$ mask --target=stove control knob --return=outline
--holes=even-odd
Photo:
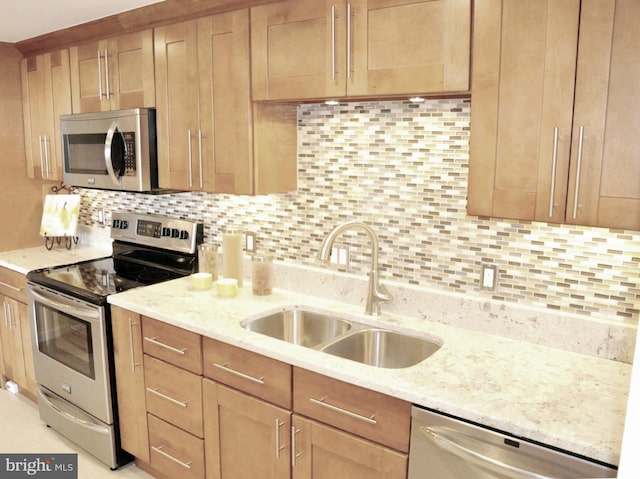
[[[180,232],[179,230],[174,228],[175,229],[171,229],[171,237],[174,238],[179,238],[180,234]]]
[[[162,227],[162,235],[163,237],[167,237],[171,235],[171,229],[167,227]]]
[[[115,229],[120,229],[120,220],[115,220],[115,218],[112,222],[112,228]]]
[[[121,220],[120,223],[120,229],[127,229],[128,227],[128,221],[124,220]]]
[[[185,230],[181,230],[183,231],[180,231],[180,239],[185,240],[189,239],[189,232]]]

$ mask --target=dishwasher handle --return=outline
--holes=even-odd
[[[547,476],[513,466],[479,453],[458,443],[453,439],[427,426],[420,426],[419,429],[424,436],[432,440],[437,447],[481,468],[493,472],[501,474],[513,479],[557,479],[552,477]]]

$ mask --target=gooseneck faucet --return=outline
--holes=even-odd
[[[327,263],[330,261],[330,256],[333,245],[338,236],[347,230],[354,229],[359,229],[364,231],[369,237],[372,249],[371,254],[371,266],[369,276],[368,291],[365,308],[365,314],[372,315],[380,315],[380,303],[390,302],[393,298],[384,285],[380,283],[378,267],[378,239],[376,234],[372,228],[363,222],[355,220],[339,224],[330,232],[324,240],[318,255],[318,259]]]

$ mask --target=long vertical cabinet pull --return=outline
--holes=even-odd
[[[281,445],[280,434],[280,427],[286,424],[285,422],[281,422],[280,420],[276,418],[275,421],[276,443],[275,447],[276,449],[276,459],[280,459],[280,452],[288,446],[286,445]]]
[[[558,149],[559,127],[555,126],[554,131],[553,151],[552,160],[551,183],[550,189],[549,208],[548,216],[551,218],[553,214],[555,193],[556,179],[557,153]]]
[[[99,99],[101,102],[103,98],[102,79],[102,65],[101,67],[102,62],[101,53],[99,49],[98,51],[98,75],[99,95]]]
[[[348,3],[347,6],[347,79],[350,80],[352,71],[352,15],[353,15],[351,3]]]
[[[189,188],[193,188],[192,171],[192,142],[191,140],[192,138],[190,129],[188,129],[188,168],[189,184]]]
[[[43,178],[44,178],[46,174],[45,171],[45,165],[43,149],[43,140],[42,136],[39,136],[39,150],[40,156],[41,174]]]
[[[131,362],[132,372],[136,372],[135,371],[136,366],[139,366],[139,364],[135,362],[134,342],[133,337],[133,326],[138,324],[139,323],[134,323],[132,319],[130,318],[128,319],[129,325],[129,340],[130,346]]]
[[[295,467],[296,463],[296,459],[301,456],[301,452],[300,454],[297,453],[296,446],[296,436],[300,431],[300,429],[296,429],[295,425],[292,424],[291,429],[291,467]]]
[[[336,9],[335,5],[332,5],[331,10],[331,76],[332,80],[335,80],[336,74],[336,50],[335,52],[336,44],[335,40],[336,28]]]
[[[584,126],[581,125],[579,129],[579,136],[578,149],[576,170],[575,189],[573,211],[573,219],[577,218],[578,205],[580,184],[581,168],[583,149],[584,130]]]
[[[105,71],[105,75],[106,95],[106,99],[110,101],[110,95],[109,68],[108,51],[106,48],[104,51]]]
[[[43,136],[44,155],[45,169],[45,177],[50,179],[51,175],[50,166],[49,153],[49,149],[48,142],[50,146],[50,141],[49,141],[47,136]]]
[[[198,128],[198,135],[199,157],[199,184],[201,191],[203,188],[203,166],[202,145],[202,130]]]

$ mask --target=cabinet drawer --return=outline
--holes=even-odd
[[[189,434],[159,419],[148,413],[150,453],[150,463],[153,469],[163,473],[163,477],[187,479],[201,479],[205,478],[204,465],[204,441]]]
[[[285,363],[208,338],[204,338],[203,342],[204,356],[204,375],[217,381],[287,409],[291,409],[291,366]]]
[[[200,376],[194,374],[149,356],[145,354],[144,359],[145,387],[147,411],[199,437],[203,437],[202,412],[202,381]]]
[[[202,374],[202,359],[201,336],[195,333],[143,316],[142,320],[143,334],[143,349],[145,353],[168,362],[182,368],[193,372],[197,374]]]
[[[26,304],[27,302],[26,280],[26,276],[23,274],[4,267],[0,267],[0,294],[10,297]]]
[[[339,381],[326,376],[294,367],[293,375],[294,387],[294,411],[303,415],[403,452],[408,452],[409,443],[411,404],[405,401],[370,390]]]

